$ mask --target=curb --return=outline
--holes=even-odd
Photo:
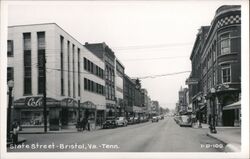
[[[98,127],[98,129],[90,131],[49,131],[45,133],[46,132],[19,132],[19,134],[59,134],[74,133],[79,133],[88,132],[92,132],[96,131],[101,130],[101,128],[99,129]]]
[[[212,135],[208,133],[206,135],[221,142],[226,145],[228,144],[228,143]]]
[[[224,151],[225,152],[240,152],[241,150],[241,145],[236,144],[228,143],[220,139],[219,138],[212,135],[208,133],[206,135],[221,142],[225,145],[226,145]]]

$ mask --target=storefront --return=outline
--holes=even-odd
[[[116,108],[115,104],[111,104],[107,103],[106,106],[107,110],[106,108],[106,117],[115,117],[116,115]]]
[[[94,130],[96,127],[97,111],[96,106],[93,102],[89,101],[87,101],[83,103],[80,103],[80,112],[82,112],[82,113],[81,117],[82,116],[81,120],[87,120],[89,124],[89,128],[90,130]]]
[[[224,113],[228,113],[229,115],[230,111],[232,115],[230,116],[234,117],[233,120],[233,125],[236,126],[241,126],[241,101],[237,101],[237,102],[231,104],[223,107],[223,111]]]
[[[14,101],[14,111],[13,118],[18,121],[19,121],[22,127],[25,128],[40,128],[44,127],[44,112],[43,97],[35,96],[37,97],[33,97],[21,98]],[[58,113],[54,113],[54,110],[59,109],[61,103],[57,100],[52,98],[48,98],[46,99],[47,109],[47,117],[48,128],[53,129],[54,118],[53,114],[60,114]],[[59,126],[59,120],[58,122],[57,120],[58,124]]]

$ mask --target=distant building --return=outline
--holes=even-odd
[[[178,93],[179,95],[179,105],[178,103],[179,108],[179,110],[178,108],[180,114],[184,114],[187,113],[188,109],[188,105],[189,105],[187,96],[188,94],[188,90],[187,88],[183,88],[181,87]]]

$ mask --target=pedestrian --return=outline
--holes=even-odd
[[[18,123],[18,122],[15,121],[12,126],[13,131],[12,140],[13,138],[13,142],[16,146],[18,143],[18,133],[20,129],[20,127]]]

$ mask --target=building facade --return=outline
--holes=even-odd
[[[187,80],[192,98],[192,104],[195,111],[199,111],[205,115],[206,115],[204,121],[209,122],[211,115],[216,121],[216,125],[229,126],[240,126],[240,107],[228,110],[224,110],[226,106],[235,102],[239,101],[241,89],[241,10],[240,6],[232,5],[234,6],[222,6],[218,8],[210,26],[201,27],[197,36],[190,58],[192,62],[192,71],[188,80]],[[202,112],[202,108],[206,111]]]
[[[23,127],[44,127],[43,103],[43,98],[44,88],[46,88],[47,99],[47,122],[50,130],[59,130],[65,128],[75,128],[76,123],[83,118],[87,118],[96,124],[97,110],[104,110],[105,97],[104,90],[105,83],[102,75],[96,75],[93,70],[87,71],[84,68],[86,64],[84,60],[87,59],[94,62],[99,58],[83,47],[83,45],[71,36],[56,24],[51,23],[45,24],[24,25],[16,26],[10,26],[8,29],[8,66],[7,71],[8,80],[14,80],[14,111],[13,118],[18,119]],[[104,69],[104,61],[99,61],[101,62],[90,64],[102,70]],[[46,61],[46,80],[45,82],[43,62]]]
[[[118,59],[116,57],[115,62],[115,96],[116,102],[118,109],[118,113],[117,111],[118,116],[125,116],[125,112],[124,97],[124,93],[123,95],[124,89],[124,67]]]
[[[95,43],[91,44],[89,43],[85,43],[85,47],[92,52],[103,61],[104,61],[105,65],[105,70],[104,74],[105,78],[105,85],[106,105],[106,117],[111,116],[117,116],[119,109],[116,99],[115,90],[115,55],[111,48],[107,45],[104,43]]]

